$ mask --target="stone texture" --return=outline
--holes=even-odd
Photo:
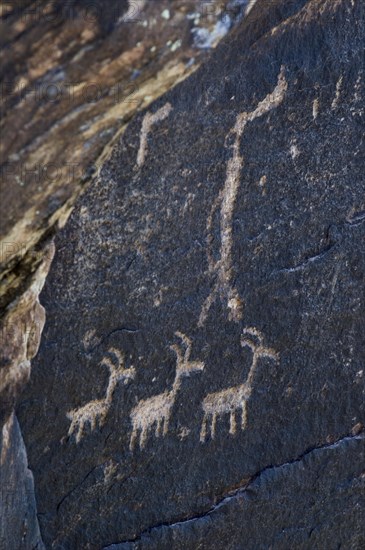
[[[40,535],[36,511],[36,504],[34,494],[34,484],[32,474],[28,468],[26,451],[17,419],[12,414],[0,432],[0,548],[10,550],[20,549],[45,550]]]
[[[47,323],[30,382],[18,411],[35,480],[40,525],[45,547],[99,549],[107,546],[162,548],[363,548],[364,536],[359,509],[363,498],[364,350],[364,213],[363,146],[364,110],[364,4],[342,0],[277,0],[254,4],[248,16],[196,73],[165,95],[132,121],[98,176],[97,183],[86,191],[56,242],[56,256],[42,296],[47,312]]]
[[[4,313],[0,322],[1,351],[0,358],[0,429],[12,413],[18,397],[24,388],[29,379],[31,365],[30,361],[37,353],[45,321],[45,311],[39,302],[39,295],[42,289],[54,255],[54,242],[50,242],[38,251],[38,268],[30,279],[29,288],[23,290],[23,294],[8,306]]]
[[[0,5],[0,112],[1,116],[0,163],[1,200],[0,205],[0,434],[12,417],[14,405],[30,375],[30,359],[36,354],[45,318],[44,310],[37,299],[51,260],[50,241],[56,230],[64,225],[78,196],[88,185],[96,182],[93,176],[108,157],[115,141],[121,136],[133,115],[197,69],[201,62],[242,16],[246,2],[236,2],[231,0],[204,2],[199,0],[147,2],[143,0],[86,1],[82,0],[53,1],[43,0],[5,3]],[[4,548],[28,548],[29,538],[22,539],[23,506],[18,505],[23,497],[23,486],[26,480],[15,459],[10,465],[0,465],[0,479],[6,479],[13,465],[18,477],[12,478],[13,509],[1,510],[2,526],[12,519],[1,541]],[[12,449],[24,453],[21,439],[15,437]],[[28,525],[30,532],[36,528]]]
[[[231,0],[162,0],[150,2],[143,0],[93,0],[51,0],[26,1],[2,3],[0,10],[1,51],[0,88],[1,135],[0,146],[0,180],[2,195],[0,206],[0,307],[5,307],[21,293],[21,288],[33,267],[34,250],[42,240],[65,223],[77,198],[86,186],[95,183],[94,175],[108,156],[115,140],[122,134],[132,116],[197,69],[203,59],[242,15],[245,3]],[[229,18],[223,27],[218,23],[225,15]],[[200,36],[206,38],[207,47],[196,39]]]
[[[31,368],[31,359],[37,354],[45,320],[45,310],[39,302],[39,295],[42,289],[54,255],[54,245],[52,240],[35,252],[34,264],[38,267],[26,283],[30,286],[22,288],[22,294],[10,304],[2,314],[0,325],[1,348],[0,355],[0,487],[1,491],[0,516],[0,548],[19,549],[43,549],[38,526],[32,473],[28,470],[26,451],[18,423],[14,413],[15,404],[29,379]]]
[[[288,549],[341,548],[359,549],[364,547],[365,537],[363,526],[363,512],[365,503],[363,462],[365,449],[363,436],[355,436],[309,452],[298,460],[279,466],[272,466],[259,473],[245,486],[220,499],[207,514],[176,523],[156,526],[139,536],[137,541],[108,546],[105,550],[134,550],[147,548],[153,550],[197,548],[201,549],[230,550]]]

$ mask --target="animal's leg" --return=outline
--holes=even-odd
[[[169,417],[167,414],[163,419],[163,436],[164,436],[168,433],[169,425]]]
[[[236,414],[235,410],[234,410],[230,412],[230,428],[229,432],[232,436],[233,435],[236,433]]]
[[[211,425],[211,436],[213,440],[215,438],[216,428],[217,414],[215,411],[212,416]]]
[[[244,431],[247,425],[247,404],[245,400],[242,404],[241,410],[242,412],[242,422],[241,427]]]
[[[107,415],[109,410],[107,407],[103,412],[100,419],[100,425],[103,426],[104,426],[104,425],[106,421]]]
[[[140,449],[143,449],[147,440],[148,434],[148,427],[147,425],[143,425],[140,434],[140,438],[139,443]]]
[[[207,413],[205,413],[203,419],[200,434],[200,440],[201,442],[205,442],[207,435]]]
[[[90,423],[90,419],[82,417],[79,423],[79,425],[77,437],[77,442],[78,442],[85,436],[87,429],[87,428]]]
[[[133,453],[134,450],[137,438],[137,431],[138,433],[137,427],[133,426],[133,428],[130,441],[130,447],[129,445],[130,451],[132,451]]]
[[[87,425],[88,423],[92,424],[91,423],[90,419],[83,417],[82,416],[79,422],[78,435],[78,440],[80,440],[84,435],[86,431]]]
[[[69,427],[68,434],[70,437],[76,430],[76,424],[74,419],[72,419],[72,421]],[[72,418],[70,414],[68,417],[71,418]]]
[[[89,419],[91,431],[95,430],[98,424],[99,417],[98,413],[92,414],[92,412],[89,418]],[[88,419],[86,417],[85,419],[85,426]]]
[[[156,422],[155,438],[156,437],[160,437],[162,432],[162,423],[163,419],[162,418],[158,418]]]
[[[68,432],[69,437],[70,436],[73,434],[75,435],[76,443],[79,443],[80,439],[81,441],[82,431],[79,421],[77,421],[73,420]]]

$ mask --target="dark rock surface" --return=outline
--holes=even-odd
[[[56,243],[57,253],[41,299],[47,309],[47,323],[30,384],[18,411],[34,476],[41,531],[47,549],[100,548],[136,540],[135,547],[168,548],[363,548],[364,539],[359,510],[363,477],[364,372],[365,266],[364,257],[365,215],[363,167],[364,133],[364,3],[341,0],[279,0],[254,6],[248,17],[200,70],[132,121],[95,185],[86,192]]]
[[[223,550],[306,549],[319,549],[342,548],[361,549],[365,544],[363,522],[365,501],[364,490],[364,439],[362,435],[352,438],[346,438],[336,443],[308,453],[298,460],[276,467],[270,467],[259,473],[252,482],[221,499],[207,514],[169,525],[160,525],[141,535],[137,541],[109,546],[105,550],[134,550],[147,548],[151,550],[184,549],[191,548]]]
[[[36,504],[34,494],[34,486],[33,475],[28,468],[26,451],[17,419],[12,415],[0,432],[0,549],[5,550],[43,550],[44,548],[41,538],[36,513]]]

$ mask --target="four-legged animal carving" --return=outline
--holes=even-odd
[[[193,373],[202,371],[205,363],[197,361],[190,361],[191,347],[191,343],[190,339],[180,332],[175,333],[182,341],[185,346],[185,351],[183,355],[180,346],[176,345],[169,346],[176,353],[176,372],[174,381],[171,390],[162,393],[140,401],[134,408],[131,413],[132,431],[130,442],[130,450],[134,450],[139,433],[139,445],[142,449],[145,444],[150,430],[155,426],[155,437],[167,435],[171,413],[176,397],[181,385],[181,379]]]
[[[106,420],[107,415],[111,405],[114,392],[119,381],[126,383],[130,380],[134,379],[135,375],[135,370],[133,366],[127,369],[124,366],[124,357],[119,350],[111,347],[108,353],[115,360],[113,361],[109,356],[104,357],[100,365],[108,368],[110,373],[108,385],[106,392],[105,398],[92,401],[81,407],[68,412],[67,416],[71,421],[68,433],[69,436],[74,433],[76,437],[76,442],[79,443],[85,432],[88,424],[93,432],[98,426],[102,427]]]
[[[262,335],[257,329],[251,328],[243,329],[241,340],[242,347],[249,347],[252,351],[252,362],[248,376],[245,383],[213,393],[207,395],[203,401],[203,406],[204,416],[201,429],[200,438],[201,442],[206,441],[208,424],[210,420],[210,426],[211,438],[215,437],[216,426],[217,418],[222,415],[230,413],[230,434],[235,434],[237,429],[236,418],[236,413],[241,410],[241,430],[245,429],[247,422],[247,413],[246,408],[247,402],[252,392],[253,377],[257,368],[259,358],[266,357],[277,361],[279,356],[273,349],[264,347]]]

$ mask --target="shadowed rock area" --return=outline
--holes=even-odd
[[[197,71],[134,117],[122,135],[117,133],[110,158],[108,154],[55,241],[56,253],[40,299],[48,315],[38,355],[32,362],[32,376],[17,410],[34,478],[40,530],[46,549],[176,548],[259,549],[364,548],[365,538],[360,512],[364,504],[364,285],[365,189],[363,177],[365,12],[363,3],[344,0],[258,1]],[[21,350],[27,362],[36,353],[33,339]]]
[[[17,419],[13,414],[6,423],[0,435],[0,548],[5,549],[21,548],[36,550],[45,550],[41,539],[36,512],[36,504],[34,494],[34,484],[32,474],[28,468],[26,451]]]

